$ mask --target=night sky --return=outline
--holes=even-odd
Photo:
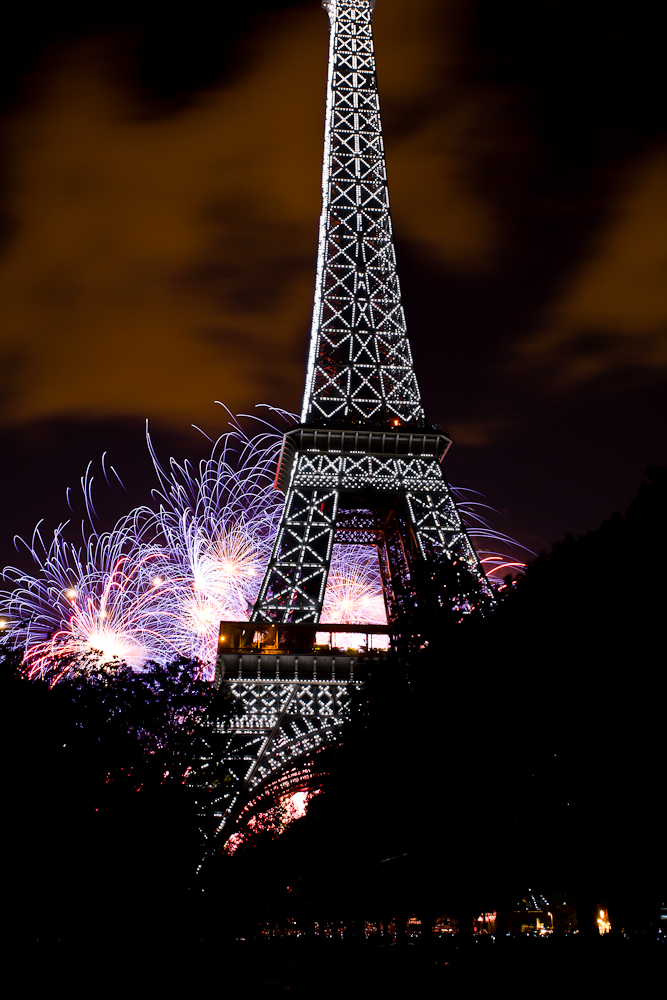
[[[226,428],[219,400],[238,413],[264,402],[293,410],[300,406],[314,280],[327,57],[327,18],[316,0],[288,3],[257,0],[241,4],[191,4],[170,9],[148,3],[16,7],[8,16],[2,58],[2,242],[0,262],[0,373],[4,463],[0,552],[1,564],[16,562],[11,536],[29,533],[40,517],[48,530],[69,516],[64,493],[106,451],[128,489],[96,489],[102,527],[148,496],[154,481],[143,434],[147,418],[161,455],[196,459],[208,450],[194,423],[214,437]],[[375,38],[396,246],[409,334],[429,421],[440,423],[455,442],[445,462],[449,481],[481,491],[499,512],[493,524],[538,551],[568,532],[585,532],[632,499],[647,464],[666,462],[664,401],[667,367],[667,108],[665,103],[664,35],[656,2],[625,3],[555,0],[377,0]]]

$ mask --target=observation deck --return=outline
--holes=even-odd
[[[452,441],[443,433],[409,429],[401,430],[362,430],[301,426],[285,433],[281,449],[275,483],[276,488],[285,493],[289,485],[293,464],[297,454],[308,454],[394,456],[402,456],[409,458],[431,456],[441,462]]]
[[[353,681],[355,667],[367,657],[383,655],[387,650],[373,646],[373,636],[388,636],[392,633],[388,625],[360,624],[284,625],[221,621],[214,686],[218,688],[223,682],[232,680],[335,681]],[[356,649],[338,646],[335,640],[337,636],[363,638]]]

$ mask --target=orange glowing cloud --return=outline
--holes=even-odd
[[[557,302],[552,305],[544,330],[520,345],[521,362],[546,367],[554,384],[560,386],[578,384],[616,371],[657,372],[667,368],[667,167],[667,153],[658,152],[639,164],[627,188],[620,197],[612,220],[601,236],[593,254],[582,263]]]
[[[214,398],[237,410],[260,400],[295,407],[299,404],[314,279],[327,44],[326,17],[316,6],[264,15],[232,83],[202,92],[194,103],[166,117],[149,117],[121,77],[129,39],[90,38],[51,50],[16,117],[8,125],[11,185],[8,209],[13,228],[0,263],[0,349],[4,423],[68,416],[143,416],[176,427],[207,419]],[[430,35],[440,4],[425,0],[418,17],[400,0],[386,0],[376,18],[379,73],[385,109],[389,106],[388,155],[397,231],[437,259],[461,267],[477,267],[494,240],[489,211],[467,187],[463,136],[471,114],[454,100],[445,112],[434,96],[449,57]],[[410,127],[396,124],[405,111]]]

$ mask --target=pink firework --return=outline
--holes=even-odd
[[[105,533],[96,531],[90,466],[82,482],[86,514],[79,546],[66,539],[67,524],[60,525],[46,542],[38,525],[30,542],[19,541],[33,563],[32,574],[9,566],[2,574],[11,587],[0,594],[7,644],[22,651],[28,672],[57,678],[68,658],[84,654],[102,663],[123,661],[139,670],[148,661],[165,663],[179,656],[200,661],[209,672],[213,666],[220,620],[247,620],[254,604],[280,521],[284,497],[272,486],[283,430],[254,416],[248,432],[240,419],[231,417],[231,429],[212,443],[211,455],[197,466],[172,460],[166,470],[160,463],[149,439],[149,449],[158,479],[154,506],[138,508]],[[334,545],[321,623],[386,625],[387,619],[375,546]],[[521,572],[525,565],[521,557],[505,555],[522,547],[490,527],[484,512],[488,506],[470,495],[472,491],[454,490],[461,512],[491,583],[499,585],[505,576]],[[271,419],[290,426],[296,418],[284,411],[270,410]],[[336,637],[341,646],[356,646],[360,638],[352,633]]]
[[[334,545],[320,623],[359,624],[386,624],[387,620],[377,554],[374,546],[354,545]]]

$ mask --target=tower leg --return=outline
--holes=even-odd
[[[240,814],[261,791],[288,771],[304,771],[307,760],[324,747],[339,741],[352,694],[356,657],[344,656],[332,657],[243,654],[221,654],[221,673],[233,712],[211,710],[199,725],[195,766],[189,780],[196,796],[203,852],[207,853],[229,837]]]
[[[401,596],[410,594],[410,567],[418,559],[428,560],[441,555],[464,562],[482,593],[491,594],[490,588],[436,457],[422,454],[397,457],[384,454],[364,454],[360,451],[355,454],[305,452],[296,454],[278,535],[251,620],[318,624],[321,613],[341,501],[347,513],[354,506],[369,515],[378,515],[368,523],[382,539],[379,545],[380,566],[389,619],[395,621],[400,611]]]
[[[297,481],[290,486],[286,499],[285,508],[270,561],[251,619],[253,621],[270,621],[286,623],[318,623],[323,603],[332,550],[338,501],[338,490],[303,486]]]
[[[450,492],[443,477],[442,484],[446,489],[424,490],[411,490],[405,496],[412,526],[419,548],[419,555],[426,560],[441,555],[445,555],[452,559],[463,560],[482,592],[490,594],[491,590],[476,552],[467,533]]]

